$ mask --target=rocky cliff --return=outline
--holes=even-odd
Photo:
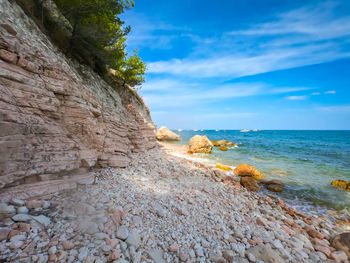
[[[136,93],[129,87],[112,87],[90,69],[69,59],[54,46],[46,36],[15,2],[6,0],[0,0],[0,155],[0,200],[5,201],[15,197],[23,199],[39,195],[46,195],[64,189],[75,188],[76,184],[93,180],[88,171],[93,167],[124,167],[129,164],[129,154],[156,147],[155,128],[148,110]]]

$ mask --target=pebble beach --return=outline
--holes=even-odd
[[[118,169],[107,168],[92,171],[95,178],[91,185],[81,185],[77,191],[60,193],[38,200],[21,201],[17,200],[1,204],[1,212],[4,219],[1,230],[0,257],[2,262],[155,262],[303,262],[348,262],[346,253],[333,247],[331,237],[347,231],[346,215],[338,215],[338,224],[336,218],[319,216],[311,217],[297,211],[276,197],[248,191],[240,185],[238,177],[199,161],[180,157],[184,152],[183,148],[163,143],[160,149],[154,149],[145,154],[133,154],[130,167]],[[339,218],[343,220],[344,224],[339,224]]]

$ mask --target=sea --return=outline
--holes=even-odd
[[[350,209],[350,192],[331,186],[332,180],[338,179],[350,181],[350,131],[302,130],[269,130],[242,132],[238,130],[181,130],[175,132],[181,135],[181,140],[175,144],[187,145],[190,138],[195,135],[206,135],[211,140],[219,140],[224,139],[236,143],[239,147],[229,147],[228,152],[221,151],[215,146],[211,154],[196,154],[194,158],[201,158],[212,163],[219,163],[235,167],[242,163],[246,163],[254,166],[265,175],[265,179],[278,179],[287,185],[282,193],[272,193],[287,203],[304,212],[316,211],[324,213],[328,210],[337,210]],[[263,194],[271,194],[268,190],[262,190]]]

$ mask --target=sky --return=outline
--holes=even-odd
[[[219,1],[195,0],[135,0],[135,7],[124,14],[122,18],[132,29],[127,41],[127,49],[130,55],[136,47],[140,56],[147,64],[146,80],[139,92],[151,110],[152,119],[158,127],[163,126],[173,129],[324,129],[350,129],[350,0],[315,1],[293,0],[223,0]]]

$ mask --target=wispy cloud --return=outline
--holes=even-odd
[[[317,109],[325,112],[332,113],[350,113],[350,105],[337,105],[333,106],[329,106],[319,107]]]
[[[145,99],[146,103],[153,107],[181,107],[189,105],[201,104],[228,99],[257,96],[288,94],[301,91],[311,90],[313,88],[307,87],[277,87],[264,83],[232,83],[224,84],[214,87],[210,83],[202,82],[196,82],[176,80],[171,78],[172,79],[157,79],[148,81],[141,92]]]
[[[322,94],[319,92],[314,92],[310,95],[316,96]]]
[[[304,100],[308,97],[306,96],[289,96],[285,97],[287,100]]]
[[[327,91],[323,94],[336,94],[336,91],[332,90],[328,91]]]
[[[165,73],[169,74],[187,76],[194,78],[202,78],[219,77],[232,78],[303,66],[327,62],[343,58],[350,57],[350,16],[335,17],[332,12],[336,5],[332,2],[326,2],[315,6],[309,6],[279,14],[269,22],[251,25],[245,29],[222,33],[221,37],[202,43],[197,39],[198,46],[196,48],[197,52],[184,59],[174,59],[149,63],[149,72],[157,74]],[[216,55],[207,56],[208,53]],[[337,41],[340,37],[343,41]],[[199,50],[205,50],[206,54]]]

